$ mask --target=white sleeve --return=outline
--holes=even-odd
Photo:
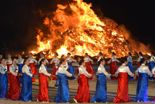
[[[46,67],[40,67],[39,70],[40,73],[42,73],[47,76],[51,76],[51,74],[47,72],[48,71],[44,68]]]
[[[110,75],[112,74],[110,74],[104,69],[103,68],[103,73],[108,77],[112,76]]]
[[[119,72],[119,67],[118,69],[115,73],[115,74],[113,75],[118,76]]]
[[[89,79],[92,75],[88,73],[86,69],[83,69],[84,74],[85,74]]]
[[[24,66],[22,70],[24,73],[31,77],[33,76],[32,73],[31,74],[28,68]]]
[[[36,63],[37,63],[37,60],[35,59],[32,60]]]
[[[50,64],[52,64],[54,60],[53,58],[50,62]]]
[[[155,66],[152,70],[152,74],[155,74]]]
[[[130,71],[129,67],[126,67],[126,70],[129,76],[130,75],[132,77],[134,77],[134,74]]]
[[[72,74],[67,71],[66,72],[65,74],[67,75],[65,76],[72,77]]]
[[[152,74],[148,67],[146,67],[146,71],[148,75],[152,77]]]

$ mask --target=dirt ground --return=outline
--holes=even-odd
[[[31,102],[14,101],[13,101],[6,99],[0,99],[0,104],[43,104],[43,103],[36,102],[36,98],[38,93],[38,82],[34,82],[36,83],[33,83],[33,101]],[[105,104],[112,104],[112,101],[116,94],[117,88],[117,80],[108,80],[107,83],[108,99],[107,103]],[[125,104],[137,104],[135,101],[135,97],[136,91],[137,81],[133,80],[130,80],[129,83],[129,94],[131,101],[132,102],[126,103],[122,103]],[[155,95],[155,81],[149,81],[149,88],[148,93],[150,102],[146,103],[149,104],[155,104],[155,102],[151,101]],[[70,103],[72,103],[72,99],[75,95],[77,90],[78,85],[77,80],[70,80],[69,83],[70,91],[70,95],[71,99]],[[54,87],[55,81],[51,80],[53,81],[49,81],[49,91],[50,101],[51,99],[50,104],[56,104],[53,101],[54,98],[56,94],[56,88]],[[96,85],[96,81],[95,79],[90,81],[89,81],[91,97],[94,95]],[[49,104],[50,103],[46,103],[44,104]],[[143,103],[138,103],[138,104],[142,104]]]

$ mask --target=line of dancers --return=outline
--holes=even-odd
[[[49,80],[56,80],[55,86],[57,87],[56,95],[53,101],[59,103],[64,103],[69,102],[72,100],[76,103],[101,102],[107,102],[107,79],[118,80],[118,86],[116,95],[113,100],[114,103],[126,102],[130,101],[128,94],[128,82],[129,78],[137,80],[137,84],[136,97],[135,101],[140,102],[144,102],[148,101],[148,80],[155,77],[155,57],[152,55],[146,60],[140,52],[138,57],[137,64],[138,68],[134,71],[133,65],[133,61],[131,53],[127,56],[125,60],[121,61],[116,58],[116,54],[112,52],[112,56],[107,62],[106,60],[101,52],[97,56],[96,64],[97,62],[98,67],[96,71],[93,69],[92,65],[94,62],[88,54],[86,53],[84,57],[76,59],[73,58],[69,52],[67,56],[63,55],[59,59],[57,52],[53,57],[50,62],[45,58],[44,54],[40,54],[38,61],[34,58],[32,54],[24,59],[21,55],[18,55],[18,58],[12,58],[11,55],[8,55],[7,58],[3,58],[0,54],[0,99],[5,98],[13,100],[21,100],[25,102],[29,102],[32,101],[32,83],[36,81],[36,76],[38,76],[39,82],[39,89],[37,99],[37,101],[42,102],[49,102],[50,100],[48,90],[49,84]],[[77,92],[74,98],[70,99],[70,95],[69,86],[68,80],[76,80],[76,73],[78,73],[77,82],[78,80],[78,87]],[[95,78],[96,73],[96,90],[92,99],[90,96],[89,85],[89,81]],[[49,72],[47,66],[48,64],[52,64],[52,72]],[[79,64],[76,71],[72,64],[74,62]],[[107,63],[110,67],[110,71],[108,72],[105,66]],[[118,63],[121,65],[118,67]]]

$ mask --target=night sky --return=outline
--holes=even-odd
[[[55,10],[57,1],[58,2],[64,2],[68,0],[1,0],[0,3],[0,37],[1,35],[0,42],[0,51],[14,51],[19,50],[17,51],[25,50],[31,45],[35,44],[35,30],[42,22],[43,17],[40,16],[39,13],[40,10],[45,13],[48,12]],[[87,2],[92,2],[94,11],[95,10],[100,10],[103,12],[104,16],[108,17],[114,20],[119,24],[123,24],[130,30],[134,37],[137,41],[140,41],[146,44],[150,44],[152,48],[154,48],[155,50],[155,25],[154,27],[155,22],[155,18],[154,13],[155,7],[153,1],[147,0],[142,1],[140,0],[83,0]]]

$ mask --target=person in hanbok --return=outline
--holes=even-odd
[[[141,65],[140,66],[136,71],[136,73],[138,76],[137,88],[136,93],[136,101],[139,102],[144,102],[148,101],[148,83],[149,75],[151,78],[152,74],[151,71],[150,71],[148,66],[146,64],[146,60],[143,58],[141,61]]]
[[[26,102],[30,102],[32,99],[32,81],[33,73],[32,75],[31,70],[29,66],[30,62],[30,59],[29,58],[25,60],[24,65],[22,68],[22,83],[21,96],[21,100]]]
[[[104,59],[103,53],[101,52],[100,51],[97,57],[97,62],[99,63],[101,59]]]
[[[106,70],[104,66],[105,65],[105,61],[102,59],[100,59],[99,64],[99,66],[96,73],[97,74],[97,78],[96,91],[94,96],[92,97],[91,102],[96,103],[96,102],[100,102],[104,103],[107,102],[107,78],[106,77],[110,78],[111,74],[109,74]]]
[[[65,103],[70,101],[69,84],[68,86],[68,77],[72,77],[73,75],[67,71],[68,69],[68,65],[67,61],[62,59],[60,63],[60,65],[56,73],[57,76],[58,86],[56,93],[55,102],[58,103]]]
[[[47,72],[47,67],[46,66],[47,62],[46,59],[42,59],[40,62],[39,73],[39,90],[38,99],[36,100],[43,102],[49,102],[48,87],[48,79],[51,75],[51,74]]]
[[[152,70],[155,66],[155,57],[152,53],[148,61],[148,65],[151,72]]]
[[[128,53],[127,62],[129,64],[127,64],[130,70],[130,71],[134,73],[133,67],[132,62],[133,64],[132,55],[130,52]]]
[[[7,56],[6,62],[7,60],[7,64],[8,76],[8,85],[9,85],[11,80],[10,73],[10,67],[12,64],[12,57],[9,53]]]
[[[52,75],[55,76],[56,76],[56,71],[58,70],[58,66],[60,62],[60,61],[58,57],[58,53],[55,53],[54,56],[50,62],[51,65],[52,63]],[[56,77],[52,77],[53,80],[56,80]],[[56,87],[56,84],[55,85]]]
[[[11,99],[12,100],[19,100],[20,94],[20,84],[18,75],[18,71],[17,60],[15,59],[13,59],[13,63],[10,67],[10,76],[11,78],[8,91],[7,98]]]
[[[72,65],[73,62],[75,62],[77,61],[72,58],[70,53],[68,53],[66,59],[67,63],[68,61],[68,67],[69,65],[68,71],[73,75],[75,74],[75,70],[73,66]],[[75,77],[74,76],[70,79],[75,79]]]
[[[85,53],[84,61],[86,65],[85,64],[87,72],[91,74],[92,74],[91,79],[92,79],[94,72],[94,70],[92,66],[93,61],[88,54],[89,53]]]
[[[36,64],[37,66],[37,61],[34,57],[33,59],[33,55],[31,54],[29,54],[29,61],[30,59],[29,65],[31,72],[33,75],[37,75],[37,69]],[[36,80],[33,76],[32,81],[33,82],[37,81]]]
[[[137,64],[138,68],[141,64],[140,64],[143,58],[144,58],[142,53],[140,51],[138,54]]]
[[[40,57],[38,61],[38,65],[40,65],[41,60],[44,59],[45,59],[47,64],[49,64],[49,61],[46,59],[44,54],[42,53],[40,53]]]
[[[78,69],[79,70],[78,79],[78,88],[77,93],[75,97],[73,99],[75,103],[86,103],[90,102],[90,96],[89,85],[89,81],[88,83],[90,77],[91,79],[92,75],[92,74],[89,73],[86,68],[86,64],[85,64],[84,60],[80,60],[82,61],[78,64],[80,65]]]
[[[7,66],[6,62],[8,62],[6,60],[2,58],[0,66],[0,98],[6,98],[7,94],[8,86],[7,71]]]
[[[118,68],[117,63],[121,62],[116,58],[116,55],[113,51],[111,59],[107,62],[110,64],[110,74],[115,74],[115,72],[116,72]],[[113,75],[112,78],[112,79],[116,79]]]
[[[17,63],[18,65],[18,73],[21,74],[22,74],[22,69],[24,62],[24,60],[21,55],[18,55]]]
[[[114,103],[120,103],[129,102],[128,89],[128,75],[132,77],[134,77],[134,74],[132,73],[127,65],[127,62],[123,62],[122,64],[115,73],[115,74],[113,75],[118,76],[118,85],[117,92],[116,96],[113,100]]]

